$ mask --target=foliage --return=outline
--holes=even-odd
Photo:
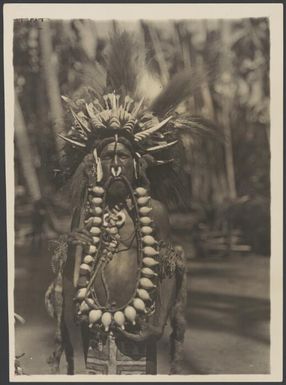
[[[55,175],[61,153],[56,134],[61,128],[65,112],[57,101],[60,95],[78,96],[84,86],[101,87],[100,66],[104,66],[104,57],[108,44],[108,35],[121,29],[131,29],[144,49],[147,64],[141,87],[147,99],[152,99],[173,76],[180,72],[193,70],[199,80],[194,87],[192,95],[177,107],[178,111],[202,116],[212,121],[223,140],[215,140],[205,137],[194,140],[186,132],[184,144],[188,151],[184,169],[189,173],[192,186],[192,206],[210,207],[235,202],[237,198],[244,196],[265,202],[265,205],[255,205],[245,216],[261,213],[269,225],[270,168],[269,123],[269,34],[268,19],[202,20],[157,22],[143,21],[131,24],[114,22],[94,22],[89,20],[53,21],[49,22],[17,20],[14,26],[14,52],[15,88],[21,106],[36,172],[43,197],[55,191]],[[28,181],[23,180],[22,161],[16,151],[17,185],[27,185]],[[253,228],[247,229],[247,220],[237,225],[253,232]],[[95,60],[101,65],[95,66]]]

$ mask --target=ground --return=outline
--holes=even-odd
[[[269,301],[269,258],[259,256],[250,255],[244,256],[197,258],[188,260],[188,287],[187,330],[185,339],[184,374],[264,374],[269,373],[269,352],[270,348],[269,331],[270,308]],[[25,318],[26,324],[16,326],[16,354],[26,353],[20,362],[27,374],[49,374],[47,359],[53,348],[54,328],[54,322],[47,314],[44,305],[44,293],[52,278],[49,253],[45,244],[38,253],[31,252],[27,247],[21,246],[16,253],[15,311]],[[169,369],[168,338],[170,331],[167,326],[164,336],[159,344],[158,358],[159,360],[158,373],[167,374]]]

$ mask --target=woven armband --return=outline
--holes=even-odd
[[[159,245],[160,253],[160,277],[163,278],[168,277],[172,277],[176,273],[182,274],[185,269],[184,252],[182,246],[178,245],[173,246],[172,244],[168,242],[160,241]]]

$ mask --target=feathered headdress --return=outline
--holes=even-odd
[[[160,197],[169,207],[176,207],[178,202],[189,201],[189,192],[188,179],[183,173],[182,164],[184,160],[184,148],[182,144],[181,135],[186,129],[195,134],[212,133],[212,128],[207,120],[187,114],[178,115],[175,111],[176,107],[201,84],[200,79],[189,72],[184,72],[175,76],[161,93],[150,104],[146,105],[138,90],[142,73],[142,57],[141,52],[130,35],[124,32],[117,35],[110,40],[109,53],[106,58],[104,68],[100,63],[95,63],[90,81],[93,87],[87,87],[87,93],[85,97],[74,100],[63,96],[63,100],[67,103],[72,117],[72,126],[68,132],[59,135],[65,142],[65,163],[68,174],[72,174],[87,154],[91,152],[106,138],[111,138],[115,136],[127,138],[131,145],[135,157],[145,159],[148,166],[147,173],[154,198]]]
[[[92,103],[85,103],[83,110],[77,113],[70,107],[74,120],[73,126],[66,136],[60,134],[59,136],[74,148],[84,149],[88,151],[97,144],[96,143],[104,138],[113,137],[117,134],[126,137],[132,144],[136,153],[141,154],[158,152],[170,147],[177,143],[177,141],[167,141],[171,134],[170,125],[166,124],[171,121],[172,115],[161,121],[156,117],[149,113],[146,115],[140,111],[143,101],[143,97],[138,104],[131,98],[126,95],[122,101],[122,97],[114,92],[103,96],[104,103],[103,106],[97,98]],[[63,98],[69,102],[68,98]]]

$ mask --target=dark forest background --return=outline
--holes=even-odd
[[[14,23],[15,133],[15,184],[16,246],[30,242],[35,245],[45,238],[54,238],[58,234],[68,231],[70,213],[68,188],[58,186],[56,177],[63,145],[56,135],[65,129],[65,111],[60,95],[74,97],[83,87],[92,85],[96,80],[92,75],[95,60],[100,60],[108,46],[108,36],[119,29],[130,30],[146,50],[148,69],[143,84],[146,97],[152,99],[174,74],[192,68],[207,75],[191,97],[177,108],[181,111],[188,111],[209,118],[216,124],[218,132],[225,140],[221,141],[205,139],[194,140],[186,134],[184,138],[185,145],[189,148],[185,168],[190,176],[192,188],[191,207],[189,212],[172,211],[171,219],[174,235],[192,242],[190,257],[202,257],[210,255],[227,255],[235,253],[270,255],[270,196],[269,45],[268,19],[208,20],[155,22],[143,21],[131,23],[117,22],[96,22],[88,20],[50,21],[20,19]]]

